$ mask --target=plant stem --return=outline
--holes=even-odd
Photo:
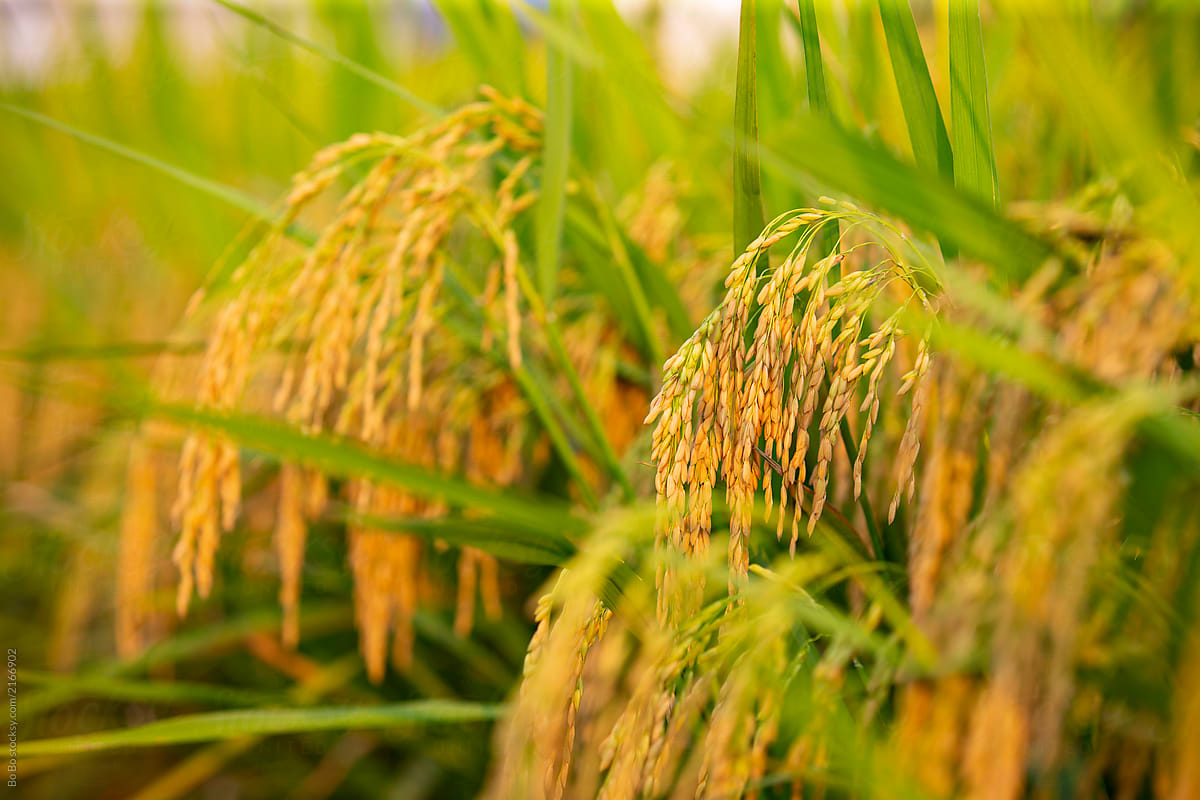
[[[878,560],[885,560],[882,538],[873,513],[867,491],[861,491],[857,499],[864,516],[872,547],[874,557]],[[840,422],[840,431],[843,444],[848,458],[853,463],[858,459],[858,450],[846,419],[842,418]]]

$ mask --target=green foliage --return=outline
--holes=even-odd
[[[992,139],[991,116],[978,3],[967,0],[952,0],[949,13],[951,110],[955,157],[954,171],[956,186],[981,198],[992,206],[998,206],[1000,201]]]
[[[350,708],[328,707],[313,709],[272,709],[218,712],[177,717],[123,730],[28,742],[24,744],[25,753],[32,756],[101,751],[116,748],[147,747],[228,739],[240,737],[314,731],[355,729],[360,730],[380,729],[399,730],[409,727],[425,728],[432,726],[482,722],[496,719],[502,711],[501,706],[464,703],[441,700],[425,700],[407,703]]]
[[[915,22],[907,5],[896,0],[880,0],[879,8],[892,66],[904,113],[912,149],[916,162],[930,172],[936,172],[946,178],[953,177],[953,158],[949,140]]]
[[[734,112],[734,172],[733,183],[734,205],[734,254],[741,253],[765,225],[761,187],[758,150],[757,72],[756,58],[757,36],[756,32],[757,18],[755,0],[743,0],[741,4],[738,44],[738,62]]]
[[[1200,37],[1192,12],[1098,7],[1027,15],[970,0],[931,4],[741,1],[737,29],[712,45],[711,61],[679,75],[661,49],[676,4],[658,3],[652,16],[623,17],[611,2],[438,0],[436,22],[365,1],[265,7],[213,0],[213,46],[195,62],[182,55],[170,6],[151,2],[134,14],[133,35],[115,53],[91,7],[64,9],[70,39],[28,83],[11,74],[0,93],[0,291],[0,448],[0,575],[7,595],[0,636],[19,651],[21,790],[40,798],[90,797],[102,781],[113,795],[180,796],[236,785],[246,796],[308,796],[347,754],[330,796],[474,797],[502,758],[495,721],[514,712],[535,597],[566,574],[554,618],[574,590],[599,596],[636,648],[655,640],[655,585],[666,569],[704,573],[710,591],[694,618],[707,654],[678,685],[706,673],[713,686],[768,650],[757,638],[783,614],[792,661],[757,682],[783,697],[782,738],[825,725],[829,759],[800,771],[834,797],[936,796],[892,750],[906,692],[953,675],[986,681],[997,667],[976,638],[952,653],[912,603],[911,543],[920,497],[889,524],[869,491],[829,511],[793,560],[771,525],[753,524],[744,614],[752,623],[715,635],[729,572],[721,554],[731,512],[716,493],[713,559],[689,566],[655,548],[652,434],[643,428],[621,447],[580,369],[575,324],[594,316],[590,336],[611,336],[613,383],[653,396],[667,360],[719,304],[730,261],[787,207],[851,204],[878,215],[877,231],[925,277],[946,287],[945,307],[907,310],[904,326],[928,333],[934,351],[979,375],[981,404],[1009,385],[1026,391],[1045,426],[1027,431],[1033,448],[1063,421],[1097,415],[1127,436],[1114,468],[1114,546],[1099,546],[1076,630],[1071,679],[1108,714],[1068,718],[1058,761],[1029,768],[1029,788],[1087,797],[1142,762],[1094,767],[1089,757],[1173,741],[1195,630],[1200,558],[1193,498],[1200,470],[1194,351],[1175,353],[1176,379],[1118,379],[1064,356],[1056,318],[1039,306],[1142,238],[1171,262],[1182,285],[1196,284],[1197,204]],[[533,422],[520,454],[537,469],[518,487],[499,487],[256,413],[216,411],[153,393],[169,363],[194,378],[212,308],[184,314],[195,289],[219,300],[232,288],[236,266],[280,220],[274,204],[315,150],[359,131],[409,132],[475,99],[483,82],[544,110],[544,151],[524,187],[539,192],[530,221],[518,223],[527,361],[516,366],[482,343],[491,321],[469,267],[493,255],[466,248],[445,266],[449,303],[436,334],[464,343],[463,385],[487,371],[513,383]],[[341,497],[311,524],[304,566],[299,650],[270,649],[281,621],[271,523],[245,514],[216,554],[216,588],[182,621],[171,617],[170,536],[164,527],[156,555],[170,573],[146,599],[148,614],[166,622],[140,656],[117,658],[111,632],[131,431],[167,424],[237,441],[247,501],[271,507],[277,463],[297,463],[329,475],[334,493],[360,479],[444,506],[445,516],[367,513]],[[413,664],[371,687],[361,673],[349,561],[352,530],[365,528],[426,543],[429,605],[415,615]],[[464,547],[499,557],[506,607],[465,636],[453,630],[456,554]],[[989,559],[1013,541],[1011,498],[988,498],[981,480],[967,498],[973,526],[955,557]],[[967,449],[984,461],[996,454],[998,420],[986,420]],[[854,243],[837,222],[823,229],[813,260]],[[786,796],[794,775],[781,767],[758,781],[764,797]],[[962,589],[981,608],[1005,591],[995,576]],[[868,445],[864,484],[890,472],[889,453]],[[285,229],[296,246],[312,246],[322,232],[303,216]],[[842,419],[837,439],[855,461],[858,430]],[[987,639],[1006,623],[983,615],[971,634]],[[758,259],[760,282],[780,266],[774,251]],[[1135,776],[1134,794],[1156,796],[1152,778]],[[502,180],[513,164],[502,161],[482,182]],[[671,175],[656,200],[648,175]],[[350,169],[331,194],[362,178]]]

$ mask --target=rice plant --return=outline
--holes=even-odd
[[[700,64],[680,71],[665,46],[694,11],[666,3],[642,12],[606,3],[442,3],[398,12],[413,48],[397,56],[385,8],[364,2],[282,10],[215,0],[205,17],[222,44],[203,80],[169,53],[171,6],[148,4],[126,61],[102,54],[86,8],[71,17],[93,73],[73,84],[64,65],[2,99],[15,189],[3,194],[0,281],[16,301],[5,315],[0,460],[14,753],[8,782],[33,797],[133,796],[614,798],[829,797],[1199,797],[1200,523],[1193,500],[1200,473],[1200,271],[1196,270],[1197,30],[1192,10],[1131,7],[1029,8],[964,0],[928,4],[742,0]],[[158,80],[161,104],[126,110],[113,102]],[[120,264],[130,271],[72,277],[70,263]]]

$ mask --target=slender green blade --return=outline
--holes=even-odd
[[[399,462],[387,456],[374,452],[351,440],[325,435],[308,435],[276,421],[247,415],[225,414],[180,405],[154,404],[145,409],[149,414],[225,434],[243,446],[278,457],[311,465],[333,475],[365,477],[384,484],[396,485],[423,496],[440,498],[456,505],[490,511],[510,524],[531,530],[558,533],[583,530],[584,521],[574,516],[562,505],[544,498],[526,498],[512,491],[500,492],[474,486],[459,478],[436,473],[425,468]]]
[[[248,736],[272,735],[330,730],[396,729],[485,722],[499,718],[505,709],[501,705],[439,700],[423,700],[379,706],[229,711],[181,716],[131,728],[104,731],[74,736],[30,741],[22,744],[22,755],[37,756],[101,751],[119,748],[160,746],[171,744],[223,740]]]
[[[536,257],[539,288],[546,302],[552,302],[557,290],[557,274],[560,264],[563,223],[571,143],[571,127],[573,111],[572,64],[557,44],[548,41],[546,60],[546,107],[542,185],[536,217]],[[553,0],[550,4],[550,14],[562,24],[569,26],[573,0]]]
[[[525,94],[524,77],[522,66],[526,60],[523,40],[515,18],[509,5],[491,0],[435,0],[435,5],[450,29],[460,49],[475,68],[479,77],[508,94]]]
[[[204,177],[106,138],[79,129],[53,118],[32,110],[1,102],[0,109],[66,134],[88,144],[101,148],[121,157],[148,167],[172,178],[178,182],[200,191],[220,200],[261,220],[270,221],[274,216],[265,205],[236,189]]]
[[[216,685],[175,681],[165,682],[82,675],[63,675],[26,670],[20,670],[19,679],[24,684],[68,691],[75,695],[127,701],[162,703],[200,703],[224,706],[262,706],[282,703],[283,698],[263,692],[248,691]]]
[[[798,8],[806,77],[807,93],[811,112],[825,114],[828,108],[827,92],[815,8],[813,0],[798,0]]]
[[[787,118],[790,114],[792,103],[791,93],[793,78],[790,61],[784,51],[782,33],[785,9],[783,0],[756,0],[756,57],[758,85],[758,110],[761,124],[766,128]]]
[[[734,117],[734,248],[735,256],[745,250],[746,246],[758,236],[765,226],[758,151],[756,72],[756,19],[755,0],[742,0],[740,17],[737,72]]]
[[[618,230],[621,246],[628,256],[646,293],[647,299],[651,306],[665,315],[672,335],[684,340],[694,329],[694,324],[682,302],[678,289],[657,264],[653,263],[641,248],[622,230]],[[593,248],[605,257],[616,258],[609,245],[606,232],[599,227],[592,218],[581,209],[573,207],[567,209],[565,226],[577,243],[581,242]],[[625,319],[632,318],[632,299],[627,297],[615,303],[628,311],[621,315]],[[621,282],[613,278],[608,287],[622,287]],[[603,280],[597,276],[597,282]]]
[[[594,207],[608,242],[609,250],[625,291],[629,297],[639,336],[645,343],[645,349],[652,364],[663,363],[663,353],[659,342],[646,292],[622,239],[620,228],[611,208],[601,200],[594,186],[589,180],[588,184]]]
[[[603,445],[588,434],[566,410],[551,387],[548,377],[536,363],[527,362],[510,369],[511,373],[545,428],[546,432],[569,474],[574,479],[586,505],[594,508],[596,504],[595,494],[578,458],[574,442],[579,442],[595,456],[604,459]],[[518,267],[518,280],[533,309],[535,317],[542,319],[552,342],[557,335],[556,321],[547,318],[543,302],[524,270]],[[478,296],[478,289],[462,269],[448,260],[450,278],[448,285],[458,282],[457,292],[464,301],[464,307],[482,318],[472,298]],[[447,320],[448,326],[467,341],[479,341],[479,335],[474,332],[464,334],[463,326]],[[505,367],[511,366],[499,351],[493,350],[487,353]],[[556,358],[559,367],[566,373],[573,369],[568,361]],[[495,329],[502,341],[505,335]]]
[[[763,152],[764,163],[803,186],[806,174],[828,188],[860,200],[909,222],[1017,279],[1025,278],[1055,252],[1048,244],[997,213],[993,208],[957,190],[948,182],[901,161],[881,147],[821,117],[809,115],[801,120],[791,138],[792,146],[786,154]]]
[[[357,515],[353,518],[356,523],[376,529],[400,532],[442,541],[454,546],[471,546],[512,562],[559,566],[576,552],[575,546],[567,537],[552,533],[538,533],[479,520],[459,519],[403,518],[370,515]]]
[[[256,609],[234,619],[210,622],[197,629],[186,629],[156,643],[135,659],[110,661],[96,667],[87,675],[78,676],[87,680],[137,674],[162,665],[173,664],[204,653],[236,645],[250,635],[278,629],[283,615],[277,606],[267,609]],[[303,635],[310,636],[350,627],[354,623],[351,609],[341,605],[315,605],[310,603],[305,609],[301,622]],[[80,686],[49,685],[32,695],[26,695],[22,702],[22,714],[29,719],[86,694]]]
[[[443,116],[445,112],[440,107],[421,98],[410,90],[381,74],[343,55],[332,48],[324,46],[300,36],[276,23],[236,0],[212,0],[250,22],[263,28],[287,42],[321,57],[374,85],[390,93],[421,111],[436,117]]]
[[[915,159],[918,165],[952,180],[954,167],[950,142],[912,13],[908,5],[900,0],[879,0],[879,8],[891,63]]]
[[[958,187],[981,198],[994,207],[999,207],[999,194],[992,135],[980,16],[976,0],[949,0],[949,34],[952,126],[955,182]]]
[[[798,0],[798,11],[805,66],[807,93],[811,113],[832,120],[833,118],[829,105],[815,6],[812,0]],[[812,257],[817,258],[833,252],[839,237],[839,225],[826,226],[819,235],[819,247]]]
[[[785,5],[785,0],[756,0],[756,77],[758,126],[766,137],[775,132],[783,132],[793,116],[795,108],[794,95],[795,78],[792,61],[784,50],[784,24],[794,18],[794,14]],[[797,205],[796,195],[792,188],[783,184],[767,171],[761,174],[763,204],[765,208],[791,208]]]

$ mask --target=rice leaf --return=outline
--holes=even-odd
[[[916,163],[931,172],[936,172],[951,180],[954,172],[952,150],[942,114],[911,10],[907,4],[898,0],[879,0],[879,8],[891,63]]]
[[[827,113],[828,101],[815,8],[813,0],[798,0],[798,8],[806,77],[807,94],[811,111],[815,114]]]
[[[562,564],[575,553],[576,549],[568,537],[547,533],[532,533],[526,530],[499,525],[482,520],[458,519],[403,518],[372,515],[352,515],[353,521],[375,529],[396,531],[442,541],[454,546],[471,546],[512,562],[558,566]]]
[[[812,0],[798,0],[798,8],[805,63],[807,91],[811,113],[834,121],[829,108],[815,7]],[[877,560],[885,557],[881,537],[867,492],[859,494],[858,499],[872,544],[872,553]],[[820,235],[820,254],[832,254],[837,246],[840,225],[836,224],[824,228]],[[848,456],[853,462],[857,457],[857,446],[853,439],[847,422],[843,419],[840,425],[840,434]]]
[[[630,299],[638,333],[645,345],[645,351],[652,364],[661,364],[664,358],[644,288],[622,239],[620,227],[611,209],[604,203],[592,182],[587,179],[586,184],[590,198],[605,235],[613,262],[616,266],[622,285]]]
[[[556,323],[552,322],[546,325],[546,332],[548,343],[563,373],[567,378],[577,404],[583,412],[592,437],[600,451],[600,460],[628,499],[633,497],[634,491],[617,454],[609,439],[609,435],[576,370],[572,365],[561,333]],[[590,487],[586,483],[586,476],[580,474],[581,488],[586,494],[590,494]],[[594,507],[595,503],[589,499],[589,504]]]
[[[173,664],[210,651],[236,645],[250,635],[278,629],[283,613],[276,607],[266,609],[254,609],[237,618],[209,623],[202,628],[182,630],[150,647],[138,657],[130,660],[113,660],[97,666],[79,677],[85,680],[114,678],[124,675],[135,675],[158,666]],[[346,605],[319,605],[310,603],[305,609],[301,624],[304,635],[318,634],[351,626],[354,618]],[[29,719],[87,694],[80,686],[54,685],[25,696],[22,701],[22,714]]]
[[[1055,252],[1050,245],[995,212],[994,208],[954,188],[950,183],[904,163],[883,148],[818,116],[806,115],[795,128],[787,154],[763,151],[763,162],[802,186],[808,175],[827,188],[855,198],[894,215],[973,256],[1000,269],[1015,279],[1023,279]]]
[[[22,742],[22,754],[28,756],[91,752],[132,747],[149,747],[173,744],[233,739],[248,736],[274,735],[329,730],[351,730],[417,728],[487,722],[500,718],[505,708],[500,705],[441,700],[422,700],[378,706],[229,711],[180,716],[135,727],[57,738]]]
[[[812,0],[798,0],[799,29],[801,34],[805,68],[807,93],[810,113],[834,120],[830,111],[815,7]],[[832,253],[837,244],[840,226],[834,225],[823,229],[819,235],[819,247],[815,257],[819,257]],[[839,271],[835,267],[834,276]]]
[[[245,447],[283,459],[298,461],[342,477],[365,477],[381,484],[399,486],[421,496],[439,498],[456,505],[490,511],[511,524],[532,531],[559,533],[582,531],[587,525],[554,500],[526,498],[512,491],[500,492],[471,485],[463,480],[404,463],[374,452],[350,440],[326,435],[307,435],[279,422],[249,415],[227,414],[184,406],[152,403],[145,410],[149,414],[225,434]]]
[[[21,669],[19,678],[22,683],[34,686],[67,690],[75,695],[125,701],[160,703],[202,703],[226,706],[262,706],[282,703],[281,697],[262,692],[247,691],[223,686],[179,681],[166,682],[142,680],[132,680],[82,675],[62,675]]]
[[[635,268],[639,282],[644,286],[648,301],[653,308],[665,314],[672,336],[681,339],[686,338],[695,327],[683,304],[677,287],[628,235],[626,231],[619,231],[620,242]],[[605,250],[607,240],[604,233],[591,217],[578,208],[568,207],[566,217],[566,228],[572,235],[580,238],[599,250]]]
[[[981,198],[993,207],[999,207],[999,192],[993,143],[979,8],[976,0],[949,0],[949,29],[951,108],[955,182],[958,187]]]
[[[541,33],[547,44],[566,58],[585,69],[606,66],[601,56],[584,36],[556,14],[549,13],[525,0],[511,0],[520,10],[523,19],[527,21]]]
[[[374,85],[392,94],[420,111],[435,117],[442,117],[445,112],[440,107],[423,99],[405,87],[369,68],[343,55],[334,49],[304,38],[290,31],[236,0],[212,0],[215,2],[252,23],[265,29],[287,42],[321,57]]]
[[[552,302],[557,290],[557,274],[561,257],[562,232],[571,145],[571,128],[573,111],[572,66],[557,44],[548,42],[546,58],[546,102],[542,183],[536,217],[536,258],[539,289],[547,303]],[[573,4],[572,0],[552,0],[549,7],[553,18],[568,27]]]
[[[460,49],[475,68],[479,79],[492,84],[506,94],[525,94],[525,84],[522,66],[526,60],[523,38],[510,6],[490,0],[435,0],[436,7],[450,29]]]
[[[755,0],[742,0],[739,27],[738,58],[734,115],[734,250],[735,258],[765,227],[758,152],[756,70],[756,21]]]
[[[83,142],[100,148],[131,161],[141,164],[168,176],[181,183],[218,199],[231,206],[247,213],[259,220],[270,221],[275,217],[267,206],[238,190],[184,169],[106,138],[81,130],[58,120],[35,111],[6,103],[0,103],[0,109],[66,134]]]

